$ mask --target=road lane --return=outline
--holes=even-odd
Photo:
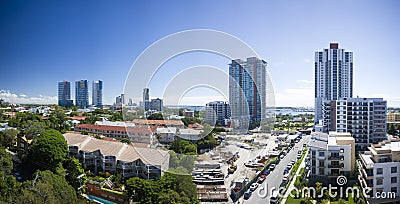
[[[269,200],[271,188],[277,189],[279,188],[283,178],[283,172],[286,167],[293,159],[297,160],[297,154],[298,150],[303,148],[303,144],[307,144],[310,139],[310,136],[303,136],[303,138],[297,143],[295,145],[291,151],[284,157],[276,167],[275,170],[270,173],[266,178],[266,179],[257,190],[253,193],[249,199],[244,201],[244,203],[254,204],[257,203],[269,203]],[[268,188],[268,192],[266,196],[259,197],[259,191],[261,187],[264,187],[264,190]],[[264,192],[261,191],[262,194],[265,194],[265,190]]]

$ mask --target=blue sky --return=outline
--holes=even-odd
[[[398,62],[400,52],[398,48],[400,44],[399,1],[251,1],[172,1],[28,1],[2,0],[0,6],[0,97],[19,102],[56,102],[57,90],[57,82],[65,79],[73,82],[80,79],[103,80],[104,86],[104,102],[110,104],[123,90],[125,80],[134,61],[146,48],[161,38],[179,31],[191,29],[213,29],[234,35],[248,44],[268,63],[268,68],[274,85],[276,106],[313,106],[313,62],[314,52],[328,47],[330,42],[339,42],[341,48],[354,52],[354,94],[364,97],[382,97],[388,100],[388,105],[400,107],[400,101],[398,77],[400,73]],[[168,81],[169,77],[189,66],[204,64],[215,66],[228,70],[229,59],[202,53],[192,53],[186,56],[180,56],[162,66],[159,73],[150,84],[151,96],[160,97],[163,93],[158,88]],[[188,93],[183,103],[202,105],[213,97],[221,99],[217,92],[198,89]]]

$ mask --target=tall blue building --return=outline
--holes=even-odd
[[[61,82],[58,82],[58,105],[67,107],[69,106],[73,106],[73,100],[71,100],[71,83],[68,81],[65,80]]]
[[[85,108],[89,106],[89,101],[88,84],[88,80],[81,80],[75,82],[75,86],[76,94],[75,92],[76,106],[83,108]]]
[[[101,80],[97,80],[99,81],[93,81],[92,86],[92,105],[93,105],[100,108],[103,106],[102,100],[102,96],[103,84]]]
[[[233,121],[242,125],[261,122],[262,119],[265,118],[266,104],[266,85],[267,69],[266,71],[267,63],[263,60],[259,59],[256,57],[249,57],[246,62],[240,59],[232,60],[232,62],[229,66],[229,73],[230,77],[229,82],[229,102],[231,110],[231,116]]]

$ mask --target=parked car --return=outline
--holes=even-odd
[[[271,164],[269,168],[270,170],[271,171],[275,169],[276,165],[275,164]]]
[[[269,175],[270,171],[271,170],[267,169],[265,170],[260,174],[265,175]]]
[[[250,186],[250,190],[253,191],[254,191],[258,188],[259,184],[258,183],[254,183]]]
[[[266,180],[266,176],[267,175],[264,174],[260,175],[261,176],[257,179],[257,183],[262,184],[260,183],[264,182],[265,178]]]
[[[244,194],[244,199],[247,199],[245,200],[249,199],[252,193],[252,192],[249,188]]]
[[[302,155],[300,154],[298,154],[297,157],[297,159],[301,159]]]

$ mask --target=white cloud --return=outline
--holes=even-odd
[[[22,94],[18,95],[9,91],[10,90],[0,90],[0,98],[1,98],[8,102],[19,104],[56,104],[57,102],[57,96],[47,96],[39,95],[39,97],[30,97],[25,94]]]

